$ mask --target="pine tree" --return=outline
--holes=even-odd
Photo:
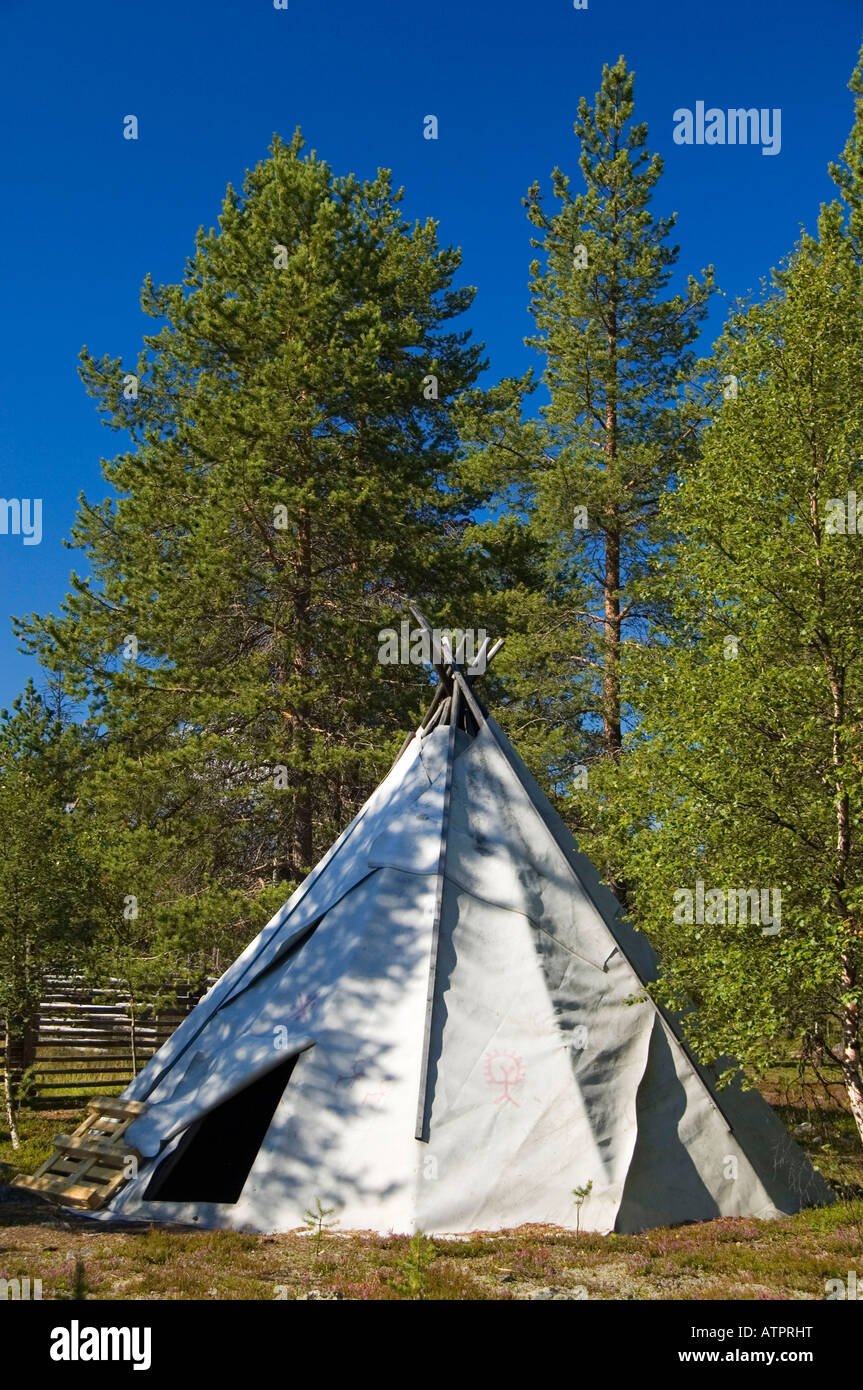
[[[82,353],[82,376],[110,428],[129,433],[132,448],[102,466],[114,494],[101,504],[82,499],[71,541],[89,560],[91,577],[76,577],[59,615],[24,620],[19,630],[49,669],[62,668],[68,691],[88,703],[107,746],[91,790],[99,816],[120,831],[116,869],[150,882],[140,908],[173,923],[177,945],[190,942],[205,910],[216,940],[219,922],[247,934],[248,893],[261,894],[252,916],[259,921],[311,865],[367,794],[423,700],[415,672],[378,664],[379,634],[404,596],[435,598],[449,581],[447,528],[464,525],[463,505],[446,478],[457,443],[448,405],[481,370],[480,350],[449,323],[469,306],[474,291],[452,287],[460,254],[438,246],[433,222],[406,224],[386,171],[367,183],[334,174],[296,135],[248,174],[240,196],[229,186],[217,230],[200,230],[181,285],[143,284],[142,307],[158,323],[131,372],[117,358]],[[150,871],[156,863],[164,868],[160,890]]]
[[[523,421],[521,411],[533,379],[503,383],[492,402],[475,395],[461,410],[462,434],[470,449],[462,473],[468,487],[486,488],[490,506],[520,509],[545,560],[545,617],[524,641],[522,653],[548,651],[548,673],[556,672],[557,698],[547,701],[548,725],[560,731],[581,768],[619,759],[628,708],[620,671],[621,648],[629,631],[640,635],[651,604],[645,578],[666,537],[659,519],[659,502],[682,462],[694,453],[700,411],[683,399],[681,385],[693,368],[692,346],[704,317],[713,279],[709,269],[699,284],[690,276],[684,293],[667,294],[679,249],[666,244],[676,217],[654,218],[649,206],[662,172],[662,159],[648,153],[646,125],[634,123],[634,79],[622,56],[613,67],[605,66],[593,109],[583,97],[575,124],[584,190],[573,195],[568,177],[555,168],[552,178],[556,209],[547,211],[537,182],[525,201],[530,221],[544,235],[531,243],[544,254],[531,265],[531,310],[538,330],[531,342],[545,358],[543,381],[549,395],[538,420]],[[558,748],[554,767],[544,767],[545,783],[558,784],[565,773]],[[568,804],[578,828],[587,810],[582,790]],[[593,836],[590,847],[600,860],[606,860],[601,836]]]

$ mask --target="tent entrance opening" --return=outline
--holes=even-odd
[[[219,1105],[194,1126],[175,1152],[168,1156],[154,1173],[143,1200],[236,1204],[300,1054],[295,1054]]]

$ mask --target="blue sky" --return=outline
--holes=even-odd
[[[0,496],[43,499],[42,543],[25,547],[20,536],[0,535],[0,704],[7,704],[37,668],[16,650],[7,615],[55,608],[83,558],[64,548],[79,492],[105,496],[98,460],[120,450],[123,438],[104,430],[76,374],[80,346],[133,360],[148,322],[139,310],[139,287],[147,270],[160,282],[179,280],[198,225],[214,225],[225,188],[265,154],[274,130],[288,139],[297,125],[336,172],[370,176],[382,165],[405,187],[407,215],[439,219],[441,241],[463,248],[463,281],[479,287],[469,322],[490,356],[489,381],[524,369],[535,357],[524,346],[530,235],[520,200],[535,177],[545,184],[555,163],[577,177],[577,144],[571,127],[580,95],[594,96],[603,65],[623,53],[636,74],[637,116],[649,125],[649,143],[667,162],[653,210],[677,213],[683,272],[715,263],[718,283],[730,298],[754,288],[833,192],[826,165],[841,152],[853,116],[847,84],[863,35],[860,0],[752,0],[700,7],[689,0],[588,0],[588,10],[574,10],[572,0],[441,0],[418,6],[402,0],[288,0],[288,10],[275,10],[271,0],[147,0],[145,5],[4,0],[0,31],[5,72],[0,94],[6,210],[0,233],[4,330],[0,336]],[[782,147],[772,158],[756,147],[679,146],[672,140],[674,110],[707,106],[782,109]],[[123,139],[123,117],[138,117],[139,140]],[[439,119],[439,140],[423,139],[423,117]],[[724,310],[719,300],[704,342],[715,336]]]

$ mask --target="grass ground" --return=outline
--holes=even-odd
[[[590,1299],[726,1300],[733,1299],[824,1299],[826,1281],[863,1269],[863,1155],[850,1118],[837,1096],[829,1105],[802,1086],[794,1071],[778,1069],[765,1092],[797,1139],[844,1199],[831,1206],[773,1222],[725,1219],[627,1236],[602,1236],[537,1226],[433,1241],[432,1260],[422,1269],[406,1238],[332,1232],[318,1242],[306,1232],[262,1236],[148,1227],[108,1228],[31,1198],[22,1202],[14,1189],[0,1189],[0,1278],[42,1278],[43,1298],[136,1299],[272,1299],[325,1298],[391,1300],[410,1297],[459,1300]],[[25,1112],[22,1118],[22,1148],[15,1153],[0,1131],[0,1183],[17,1171],[32,1171],[52,1149],[52,1135],[76,1122],[75,1112]]]
[[[43,1061],[40,1053],[29,1072],[29,1087],[31,1095],[63,1096],[56,1104],[67,1104],[72,1107],[97,1094],[118,1094],[128,1083],[134,1074],[131,1064],[127,1067],[124,1062],[111,1064],[112,1070],[103,1070],[94,1065],[86,1066],[79,1062],[81,1049],[50,1044],[51,1060]],[[56,1091],[57,1081],[63,1082],[63,1093]]]
[[[476,1233],[467,1238],[435,1238],[429,1253],[435,1255],[409,1291],[413,1262],[407,1237],[329,1233],[319,1244],[307,1232],[264,1236],[158,1228],[110,1229],[88,1223],[65,1212],[45,1212],[3,1203],[8,1224],[0,1230],[0,1278],[41,1277],[44,1299],[325,1299],[395,1300],[414,1296],[448,1300],[596,1299],[621,1300],[824,1299],[827,1279],[846,1278],[849,1270],[860,1270],[863,1247],[863,1201],[808,1211],[777,1222],[726,1219],[629,1236],[579,1235],[556,1228],[531,1226],[504,1233]]]

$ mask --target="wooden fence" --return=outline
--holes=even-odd
[[[184,985],[171,987],[177,1003],[148,1016],[139,1000],[132,1010],[128,994],[118,980],[99,988],[90,987],[77,978],[56,978],[49,980],[32,1036],[26,1042],[19,1065],[33,1067],[36,1083],[26,1102],[36,1108],[75,1108],[90,1096],[122,1090],[201,998]]]

